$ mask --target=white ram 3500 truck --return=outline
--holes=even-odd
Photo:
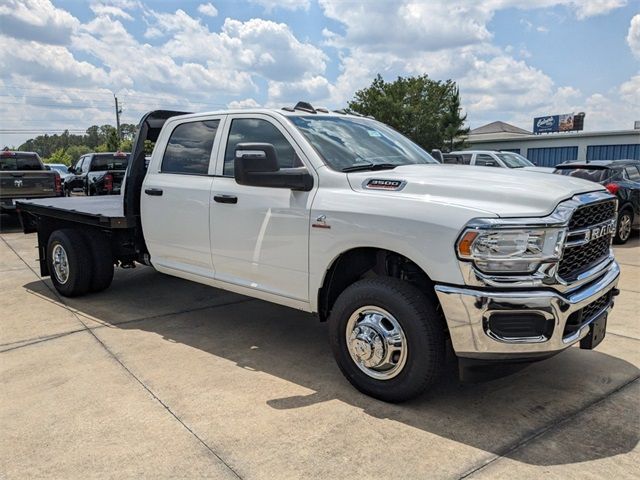
[[[620,270],[610,250],[615,226],[617,202],[601,185],[573,178],[510,170],[438,164],[428,153],[392,129],[372,119],[315,109],[306,103],[295,108],[235,110],[196,114],[165,111],[150,112],[141,120],[122,196],[36,200],[18,203],[25,233],[38,232],[41,274],[50,277],[59,294],[70,296],[103,290],[112,282],[114,264],[126,267],[140,261],[164,273],[317,314],[329,322],[330,340],[337,363],[348,380],[362,392],[386,401],[403,401],[432,386],[442,371],[448,345],[464,361],[529,361],[551,356],[579,342],[582,348],[594,348],[605,334],[607,312],[612,308]],[[150,160],[145,161],[144,140],[156,142]]]

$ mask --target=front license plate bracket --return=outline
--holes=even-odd
[[[606,334],[607,314],[605,313],[592,322],[589,327],[589,332],[580,342],[580,349],[593,349],[599,345],[604,338]]]

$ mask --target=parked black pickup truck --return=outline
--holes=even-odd
[[[49,169],[44,165],[37,153],[33,152],[27,152],[4,150],[0,152],[0,213],[15,213],[15,200],[22,199],[42,198],[60,196],[62,192],[60,175],[56,172]]]
[[[120,188],[128,163],[130,154],[122,152],[112,152],[108,153],[90,153],[81,157],[74,166],[69,168],[70,175],[64,180],[64,193],[67,197],[73,194],[80,194],[90,196],[99,195],[120,194]]]

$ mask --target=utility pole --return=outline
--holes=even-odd
[[[121,115],[122,111],[119,107],[117,98],[114,93],[115,105],[116,121],[117,135],[119,142],[121,139],[120,118],[120,113]]]

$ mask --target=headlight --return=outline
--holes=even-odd
[[[541,263],[558,262],[560,259],[566,232],[565,228],[528,228],[506,229],[496,228],[492,229],[468,229],[464,231],[457,245],[458,256],[463,259],[472,260],[478,269],[486,273],[530,273],[536,270]]]

